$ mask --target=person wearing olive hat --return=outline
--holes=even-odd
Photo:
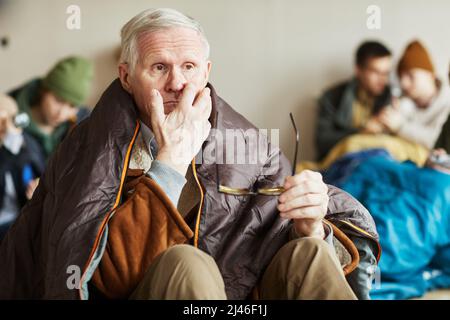
[[[81,57],[71,56],[61,60],[49,71],[45,77],[34,79],[17,89],[9,93],[16,101],[19,107],[20,112],[24,112],[28,114],[30,118],[30,123],[25,129],[25,134],[30,136],[36,140],[40,147],[39,150],[34,150],[34,152],[41,153],[45,159],[48,159],[57,146],[73,126],[88,116],[89,112],[87,108],[82,106],[89,92],[93,75],[93,67],[91,62],[86,59]]]

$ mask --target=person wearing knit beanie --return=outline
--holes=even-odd
[[[67,102],[75,106],[81,105],[87,97],[92,79],[93,75],[93,71],[92,64],[87,59],[80,57],[69,57],[60,61],[51,69],[43,80],[43,86],[49,90],[62,100]]]
[[[399,76],[404,72],[408,72],[409,70],[417,68],[419,69],[426,70],[433,74],[435,73],[433,64],[429,55],[425,47],[417,40],[415,40],[408,45],[403,55],[398,64],[397,72]]]
[[[400,82],[401,88],[405,95],[412,99],[419,108],[426,108],[432,99],[436,94],[438,90],[436,79],[434,66],[428,53],[424,46],[417,40],[413,40],[406,48],[398,64],[397,70]]]
[[[418,143],[430,149],[433,148],[450,111],[450,89],[437,78],[435,68],[431,58],[427,50],[420,41],[415,40],[408,44],[398,64],[397,69],[400,85],[403,95],[395,106],[384,110],[379,114],[379,119],[384,126],[388,128],[390,132],[409,141]]]
[[[43,158],[47,159],[52,153],[59,143],[73,126],[85,118],[89,115],[89,110],[82,106],[88,96],[93,76],[93,66],[91,62],[85,58],[77,56],[69,56],[58,61],[48,72],[44,77],[34,79],[17,89],[9,93],[16,101],[21,112],[27,113],[30,119],[30,125],[25,128],[25,132],[31,137],[41,146]]]

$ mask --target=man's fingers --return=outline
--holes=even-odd
[[[207,107],[208,103],[209,105],[211,101],[211,95],[210,97],[211,92],[209,88],[207,87],[205,87],[198,95],[193,104],[194,107],[198,108],[202,108]]]
[[[283,203],[280,203],[277,208],[281,212],[285,212],[290,211],[294,209],[298,209],[313,206],[317,206],[319,207],[328,204],[329,199],[326,194],[315,194],[311,193],[309,194],[305,194],[301,196],[293,198]]]
[[[187,83],[184,88],[182,94],[179,104],[180,110],[184,112],[189,112],[189,111],[193,104],[196,95],[196,91],[194,85],[190,83]]]
[[[208,121],[207,120],[203,128],[203,141],[204,141],[208,138],[211,128],[211,123]]]
[[[151,94],[150,105],[146,106],[147,110],[147,113],[150,115],[151,119],[151,123],[154,131],[161,123],[162,123],[165,118],[164,110],[164,106],[162,97],[158,90],[154,89],[153,88]]]
[[[210,94],[211,92],[209,88],[204,88],[199,94],[196,99],[193,105],[194,108],[197,113],[201,118],[203,120],[209,119],[209,117],[211,113],[212,107],[212,103]]]
[[[308,194],[327,194],[328,190],[327,185],[320,181],[307,180],[301,182],[282,193],[279,198],[280,203],[283,203],[300,196]]]
[[[316,206],[312,206],[310,207],[306,207],[299,209],[295,209],[288,211],[284,212],[280,212],[280,216],[283,218],[292,219],[310,219],[319,220],[323,218],[322,211],[321,207]]]
[[[284,187],[287,189],[299,184],[303,181],[312,180],[318,181],[322,181],[322,176],[320,173],[309,170],[305,170],[300,173],[295,175],[296,176],[290,176],[286,177]]]

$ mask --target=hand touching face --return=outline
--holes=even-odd
[[[204,89],[207,83],[211,66],[211,62],[207,60],[204,39],[195,30],[180,27],[166,29],[149,33],[145,33],[138,37],[138,58],[135,67],[124,63],[119,65],[120,77],[123,87],[133,95],[140,112],[145,114],[150,106],[152,89],[156,89],[160,94],[163,102],[165,115],[171,112],[178,106],[184,89],[189,82],[197,96]]]

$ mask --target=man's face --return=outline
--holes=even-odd
[[[125,89],[132,94],[139,109],[144,113],[150,102],[151,89],[157,89],[163,97],[165,115],[169,113],[175,109],[179,101],[182,92],[187,83],[193,84],[198,94],[206,86],[211,66],[211,62],[206,59],[206,53],[205,44],[200,35],[195,30],[181,27],[176,27],[143,34],[137,40],[138,54],[138,60],[134,69],[130,71],[130,66],[126,64],[119,64],[119,71],[122,84]]]
[[[405,95],[406,95],[414,101],[420,101],[427,97],[430,89],[434,86],[435,80],[434,75],[430,72],[426,70],[416,68],[405,71],[400,74],[400,84],[401,88]]]
[[[381,95],[385,89],[389,82],[389,77],[391,70],[392,66],[392,62],[391,57],[387,56],[386,57],[374,58],[369,58],[366,62],[364,66],[358,66],[356,69],[356,75],[359,82],[363,89],[370,95],[375,97]]]
[[[63,122],[68,120],[65,114],[70,113],[73,108],[71,104],[60,99],[56,95],[49,91],[45,91],[42,96],[40,104],[42,118],[46,124],[55,127],[59,125]]]

